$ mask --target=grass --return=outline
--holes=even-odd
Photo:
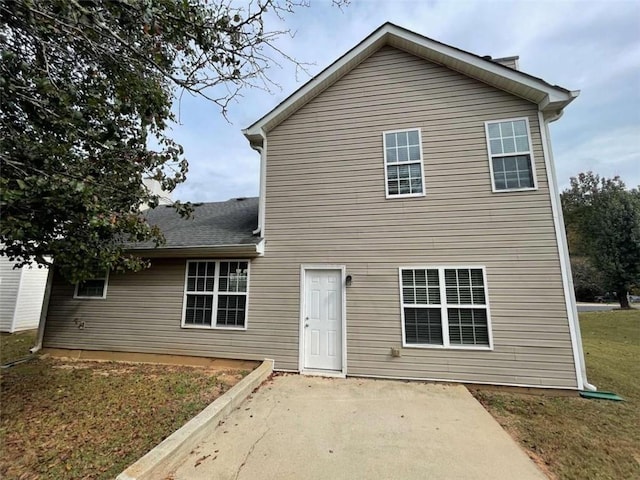
[[[78,362],[39,358],[3,371],[1,381],[2,409],[0,413],[0,478],[28,480],[42,478],[71,479],[103,479],[112,478],[207,405],[247,372],[243,370],[220,378],[198,368],[112,363]],[[640,329],[640,311],[585,312],[581,317],[581,327],[589,380],[601,390],[612,391],[626,398],[624,403],[568,397],[535,396],[504,392],[473,391],[474,395],[523,446],[552,479],[623,479],[640,478]],[[30,347],[36,342],[34,332],[0,337],[0,351],[2,363],[26,356]]]
[[[37,332],[36,330],[30,330],[28,331],[11,334],[2,333],[0,339],[0,364],[4,364],[11,361],[26,357],[30,355],[30,349],[35,345]]]
[[[514,393],[478,391],[472,392],[490,412],[523,446],[552,479],[623,479],[640,478],[640,360],[640,310],[629,311],[592,312],[580,314],[581,328],[589,381],[603,391],[613,391],[626,399],[625,403],[569,397],[534,396]]]
[[[242,376],[239,371],[216,372],[194,367],[75,361],[38,357],[34,360],[2,371],[0,381],[2,408],[0,412],[0,478],[30,480],[49,478],[62,479],[110,479],[147,452],[237,382]],[[26,335],[0,336],[3,363],[24,355],[33,344]]]

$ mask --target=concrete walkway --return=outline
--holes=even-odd
[[[342,479],[492,479],[542,480],[546,478],[520,448],[464,387],[406,382],[362,379],[333,379],[292,375],[276,377],[253,394],[212,433],[209,439],[198,446],[178,469],[167,478],[178,480]]]

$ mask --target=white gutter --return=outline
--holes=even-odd
[[[561,269],[565,301],[577,380],[579,390],[586,390],[597,391],[596,387],[588,382],[578,315],[572,277],[568,246],[555,169],[549,131],[548,123],[560,118],[562,111],[546,119],[540,110],[538,114],[540,126],[545,164],[551,200],[551,204]]]
[[[36,345],[30,349],[30,353],[35,353],[42,349],[47,315],[54,275],[54,265],[49,265],[46,285],[43,300],[38,328]]]
[[[260,153],[260,174],[259,197],[259,203],[258,224],[257,228],[253,231],[254,235],[260,234],[260,238],[264,238],[265,214],[266,190],[266,177],[267,143],[267,138],[262,128],[260,134],[262,138],[262,145],[258,145],[252,144],[251,147]]]
[[[260,241],[256,244],[242,244],[220,245],[206,246],[200,245],[150,248],[140,249],[128,249],[127,252],[143,257],[150,258],[168,258],[172,257],[183,258],[194,255],[199,256],[206,255],[211,255],[215,257],[222,255],[261,256],[261,250]]]

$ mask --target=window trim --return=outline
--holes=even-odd
[[[200,258],[198,259],[188,259],[185,263],[185,270],[183,292],[183,302],[182,309],[181,328],[186,329],[213,330],[240,331],[245,331],[248,329],[249,313],[250,269],[251,262],[248,258],[240,259],[224,259]],[[218,297],[220,293],[218,291],[220,272],[220,262],[247,262],[247,287],[244,293],[246,298],[245,307],[245,319],[243,327],[231,326],[218,326],[216,317],[217,315]],[[212,326],[202,325],[193,325],[184,323],[186,319],[187,297],[188,294],[199,294],[210,295],[213,297],[212,304]],[[199,262],[215,262],[214,287],[214,292],[187,292],[189,264]],[[235,294],[239,296],[240,292],[221,292],[224,294]]]
[[[401,318],[402,348],[432,349],[494,351],[489,294],[486,271],[486,267],[482,265],[409,265],[398,267],[399,299]],[[451,345],[449,338],[448,308],[478,308],[478,305],[455,304],[449,305],[446,299],[446,287],[444,279],[444,271],[447,269],[478,269],[482,270],[485,293],[485,306],[479,308],[485,308],[487,316],[487,329],[489,345]],[[443,345],[423,344],[412,344],[406,342],[405,315],[404,311],[405,307],[415,308],[415,304],[405,304],[403,300],[403,293],[402,274],[403,270],[426,270],[430,269],[437,269],[438,273],[440,288],[440,304],[433,304],[433,308],[439,307],[441,311]],[[426,309],[431,305],[425,305]]]
[[[529,118],[527,117],[518,117],[514,118],[498,119],[484,122],[485,130],[485,137],[489,162],[492,192],[495,193],[503,193],[527,191],[533,191],[538,190],[538,186],[535,162]],[[533,182],[533,187],[514,188],[500,189],[496,189],[493,164],[493,157],[501,157],[516,156],[518,155],[529,155],[530,160],[530,164]],[[521,121],[524,119],[528,137],[529,151],[527,152],[517,152],[507,155],[493,155],[491,151],[489,132],[489,125],[497,123]]]
[[[76,282],[75,286],[74,291],[73,299],[90,300],[105,300],[107,297],[108,284],[109,276],[109,271],[105,271],[104,277],[95,277],[86,280],[104,280],[103,292],[102,296],[82,296],[78,295],[79,286],[81,282]]]
[[[388,199],[422,197],[426,196],[426,186],[424,170],[424,161],[422,137],[420,127],[391,130],[382,131],[383,147],[383,161],[385,185],[385,198]],[[422,185],[422,193],[397,194],[393,195],[389,194],[388,185],[388,176],[386,150],[386,134],[405,132],[409,132],[410,131],[417,131],[418,133],[420,150],[420,161],[419,159]],[[401,162],[408,165],[418,163],[416,161]],[[395,162],[397,165],[399,162]]]

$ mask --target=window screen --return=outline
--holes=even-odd
[[[492,179],[495,190],[508,190],[529,189],[535,187],[534,176],[531,158],[531,145],[528,126],[525,119],[504,121],[486,123],[486,132],[488,139],[490,159],[493,175]]]
[[[187,266],[187,274],[185,290],[185,302],[184,325],[205,327],[242,328],[246,327],[246,316],[248,273],[248,261],[188,261]]]
[[[490,346],[487,295],[483,268],[445,267],[427,267],[425,268],[404,268],[400,269],[401,281],[402,311],[405,345],[426,346]]]
[[[96,277],[76,284],[74,298],[106,298],[107,278],[107,274],[105,273],[101,276],[96,276]]]
[[[384,133],[384,152],[386,173],[387,191],[387,196],[406,196],[423,194],[423,187],[422,152],[419,129]]]

